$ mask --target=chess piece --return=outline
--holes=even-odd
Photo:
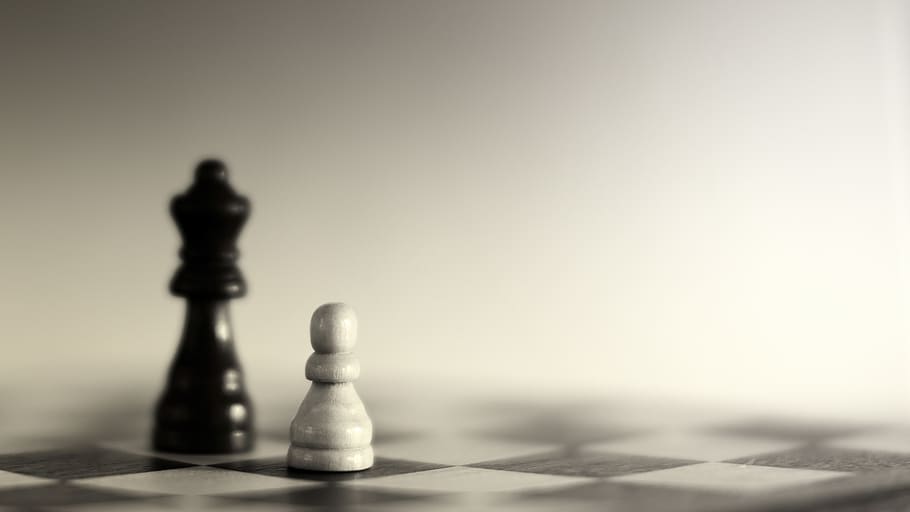
[[[196,167],[194,182],[186,192],[173,198],[170,209],[184,243],[180,252],[182,263],[170,283],[170,293],[187,299],[186,317],[181,340],[170,370],[166,387],[157,405],[153,439],[155,450],[186,453],[232,453],[250,450],[253,444],[253,421],[251,403],[245,389],[242,371],[234,349],[228,300],[244,296],[247,284],[236,263],[238,256],[236,240],[249,214],[250,206],[248,199],[237,194],[229,184],[227,170],[222,162],[207,159]]]
[[[310,326],[311,345],[315,351],[309,358],[306,365],[306,377],[313,382],[290,426],[290,446],[287,457],[287,466],[298,469],[339,472],[365,470],[373,465],[372,434],[372,423],[353,385],[360,373],[359,359],[352,353],[357,337],[357,318],[352,308],[346,304],[332,303],[320,306],[313,314]]]

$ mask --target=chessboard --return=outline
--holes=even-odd
[[[121,427],[113,438],[4,438],[0,444],[0,510],[82,511],[221,510],[267,511],[308,510],[422,511],[433,510],[764,511],[874,511],[910,509],[910,429],[895,425],[866,425],[802,418],[794,419],[654,404],[583,401],[548,405],[524,401],[475,403],[459,406],[441,402],[428,412],[404,400],[373,403],[376,462],[370,470],[348,473],[314,473],[286,468],[287,432],[282,420],[261,425],[253,452],[228,455],[191,455],[153,452],[144,433]],[[121,416],[142,425],[148,418],[138,414]]]

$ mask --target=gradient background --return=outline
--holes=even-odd
[[[886,415],[910,411],[908,296],[910,289],[910,5],[901,1],[362,1],[0,1],[0,242],[3,248],[0,269],[0,399],[25,414],[46,396],[85,401],[96,391],[129,392],[142,407],[151,407],[175,348],[183,316],[181,300],[167,296],[166,285],[177,265],[178,237],[165,209],[170,196],[187,187],[197,159],[216,155],[230,164],[234,186],[254,201],[254,213],[240,241],[251,294],[233,306],[237,341],[254,399],[280,392],[304,395],[308,316],[321,302],[347,301],[360,312],[363,389],[419,388],[436,392],[565,396],[643,394],[791,409]]]

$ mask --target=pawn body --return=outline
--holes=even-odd
[[[321,471],[355,471],[369,468],[373,465],[372,434],[372,423],[351,382],[334,384],[314,382],[303,401],[291,425],[291,444],[288,454],[288,465],[294,468]]]
[[[311,321],[311,342],[316,352],[311,355],[306,365],[306,376],[313,382],[291,424],[287,465],[292,468],[317,471],[355,471],[367,469],[373,465],[372,434],[372,423],[352,382],[359,376],[360,368],[357,358],[350,352],[356,342],[357,328],[356,317],[349,306],[342,304],[326,304],[317,309]]]

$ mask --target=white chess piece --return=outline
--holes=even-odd
[[[352,383],[360,374],[359,360],[352,352],[357,336],[357,319],[352,307],[340,302],[321,305],[313,314],[310,326],[311,343],[314,351],[306,363],[306,376],[312,384],[290,426],[290,446],[287,457],[287,466],[299,469],[337,472],[365,470],[373,465],[372,434],[372,423]]]

